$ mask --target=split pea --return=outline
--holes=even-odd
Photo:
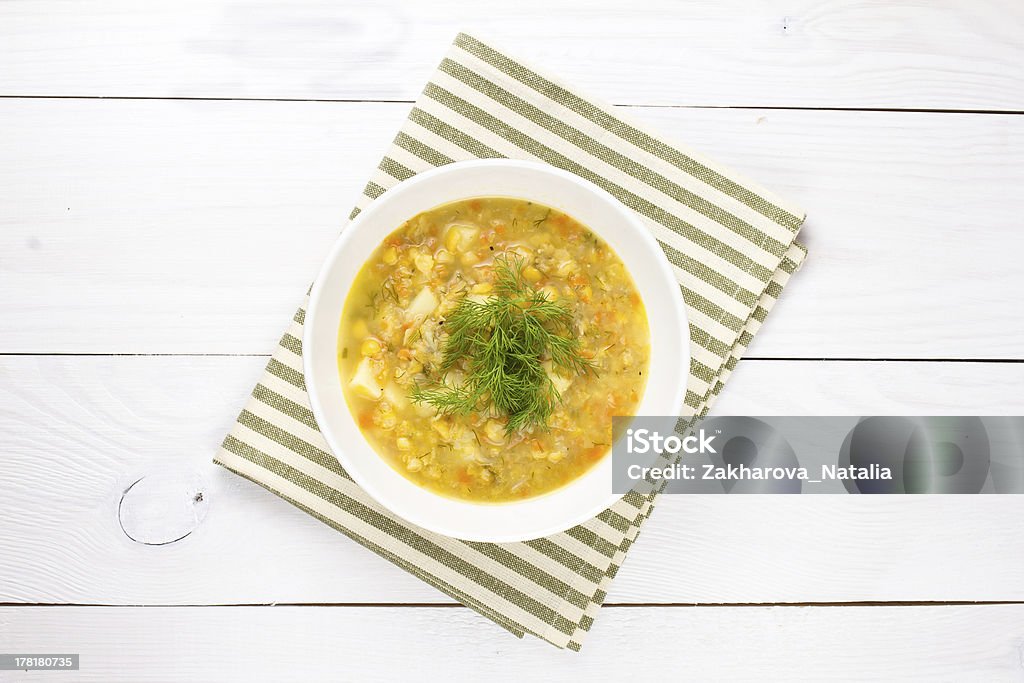
[[[374,356],[381,351],[381,344],[376,340],[372,338],[367,338],[362,343],[360,349],[361,355],[367,357]]]

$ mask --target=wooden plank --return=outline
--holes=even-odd
[[[6,483],[0,501],[0,602],[133,604],[366,603],[446,603],[450,599],[253,484],[211,464],[212,453],[233,420],[266,359],[238,357],[9,357],[0,359],[0,434],[5,434],[0,480]],[[666,496],[613,584],[610,603],[661,603],[1024,600],[1024,538],[1020,533],[1024,496],[865,497],[766,497]],[[1022,364],[743,362],[723,399],[720,411],[783,414],[816,406],[821,413],[1024,413]],[[198,509],[199,522],[181,527],[181,509]],[[159,521],[168,536],[139,535],[156,533],[151,521]],[[203,493],[203,508],[192,505],[198,492]]]
[[[1024,415],[1024,396],[1017,390],[1018,378],[1024,382],[1024,364],[933,362],[742,361],[714,406],[714,414],[724,415]]]
[[[81,669],[73,677],[81,681],[256,680],[431,680],[442,670],[446,680],[543,680],[590,677],[596,680],[687,678],[701,680],[817,681],[826,680],[1018,680],[1024,673],[1021,645],[1024,640],[1024,605],[999,606],[915,607],[606,608],[601,612],[582,652],[559,651],[531,637],[521,642],[466,609],[331,607],[46,608],[0,607],[0,636],[7,652],[81,653]],[[66,680],[67,672],[8,674],[11,680]]]
[[[634,104],[737,106],[1024,109],[1024,46],[1018,38],[1024,28],[1024,7],[1012,0],[947,1],[911,6],[872,1],[769,0],[762,3],[654,0],[628,5],[612,0],[557,4],[539,0],[520,0],[512,13],[502,0],[366,3],[310,0],[301,4],[184,0],[145,3],[48,0],[40,3],[0,3],[0,95],[40,95],[412,100],[458,30],[468,30],[493,38],[513,52],[612,102]]]
[[[267,353],[289,320],[356,197],[408,108],[402,104],[377,104],[64,100],[0,100],[0,152],[7,161],[0,173],[6,199],[0,207],[0,316],[17,324],[0,327],[1,352]],[[1019,303],[1024,221],[1024,117],[895,113],[648,109],[632,111],[657,129],[683,139],[805,206],[810,216],[802,234],[812,253],[749,352],[755,356],[824,358],[1024,358],[1024,310]]]

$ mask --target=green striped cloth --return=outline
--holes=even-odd
[[[661,243],[678,279],[690,318],[692,369],[683,414],[705,414],[806,252],[794,239],[805,214],[800,209],[736,175],[629,122],[619,110],[583,96],[471,36],[461,33],[429,83],[364,190],[353,217],[391,186],[432,167],[481,156],[540,160],[577,174],[601,186],[637,213]],[[593,519],[557,535],[522,543],[496,544],[463,541],[428,532],[396,518],[355,485],[328,450],[311,413],[302,375],[301,342],[305,308],[300,308],[215,461],[264,487],[518,635],[532,634],[560,647],[579,649],[628,551],[652,510],[656,495],[631,494]]]

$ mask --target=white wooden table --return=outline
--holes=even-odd
[[[519,640],[254,485],[210,464],[211,458],[360,190],[422,85],[458,29],[477,31],[778,191],[809,209],[803,236],[812,252],[716,406],[721,414],[1024,414],[1024,7],[1019,0],[908,2],[873,0],[589,1],[574,7],[549,1],[304,2],[155,0],[149,3],[41,0],[0,2],[0,652],[81,652],[80,673],[52,673],[53,680],[266,680],[587,677],[1024,679],[1024,497],[675,497],[664,499],[621,573],[581,655]],[[201,490],[207,515],[199,523],[176,514]]]

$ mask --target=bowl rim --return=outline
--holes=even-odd
[[[653,235],[636,214],[608,192],[580,176],[547,164],[532,161],[498,158],[455,162],[418,173],[385,191],[348,223],[334,242],[311,288],[304,321],[302,365],[311,407],[318,427],[334,456],[357,485],[382,506],[405,521],[439,534],[470,541],[513,542],[539,538],[563,531],[592,518],[621,499],[624,494],[611,493],[570,515],[566,515],[547,524],[515,531],[479,534],[462,531],[417,514],[415,509],[384,493],[372,478],[365,475],[356,459],[350,458],[325,415],[325,407],[318,384],[314,349],[327,341],[316,337],[318,316],[324,312],[320,302],[325,295],[329,277],[345,250],[366,224],[371,224],[378,214],[419,186],[446,175],[472,171],[483,172],[498,167],[554,176],[577,185],[616,211],[623,222],[631,226],[631,238],[637,238],[653,256],[651,266],[658,271],[658,277],[675,290],[667,298],[669,310],[658,310],[658,316],[670,317],[678,337],[680,353],[684,355],[682,376],[674,393],[674,415],[683,411],[690,360],[688,314],[670,264]],[[397,476],[419,490],[436,497],[476,509],[499,507],[512,511],[515,506],[544,498],[553,497],[591,475],[613,456],[609,453],[603,460],[575,479],[549,492],[525,500],[496,503],[452,498],[417,485],[385,463]],[[503,195],[495,192],[439,200],[432,207],[416,209],[408,217],[454,201],[483,196],[519,196],[514,194]],[[333,376],[339,384],[337,362],[337,335],[331,340],[335,361]],[[649,371],[641,403],[649,388],[655,372]],[[358,427],[367,448],[383,461]],[[647,308],[648,324],[651,325],[652,310]],[[594,230],[606,241],[611,242],[600,230]],[[356,275],[365,263],[365,256],[358,265]],[[333,329],[338,330],[338,320],[334,320]],[[343,302],[350,293],[345,292]]]

